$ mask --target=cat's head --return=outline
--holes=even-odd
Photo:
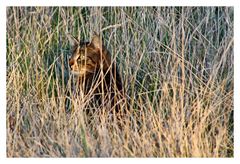
[[[109,66],[111,62],[110,56],[109,55],[102,44],[102,42],[99,36],[95,34],[92,38],[91,42],[82,42],[77,39],[71,35],[67,35],[69,40],[72,47],[72,55],[70,59],[69,60],[69,65],[72,73],[76,75],[82,76],[86,76],[93,73],[98,69],[100,68],[100,64],[102,60],[103,65],[103,69],[107,69]]]

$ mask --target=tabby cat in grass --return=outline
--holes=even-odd
[[[93,95],[94,102],[99,105],[111,104],[109,110],[119,111],[121,107],[118,105],[120,100],[122,102],[122,82],[115,61],[111,60],[111,55],[110,53],[103,44],[103,42],[99,35],[94,35],[90,42],[84,42],[80,41],[71,35],[68,35],[68,38],[72,47],[72,55],[69,61],[69,66],[72,74],[78,78],[77,87],[80,93],[81,93],[85,96],[89,95]]]

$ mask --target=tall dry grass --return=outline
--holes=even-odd
[[[7,7],[7,112],[7,157],[14,157],[233,157],[233,15],[233,7],[72,7]],[[104,112],[100,112],[92,117],[90,125],[84,109],[90,108],[90,96],[75,95],[71,92],[74,86],[71,81],[74,77],[70,74],[67,61],[70,55],[70,46],[65,34],[70,33],[84,40],[89,40],[94,31],[101,33],[104,41],[118,65],[123,81],[127,102],[119,102],[122,109],[128,107],[130,112],[121,130],[114,119],[109,119],[108,107],[102,107]]]

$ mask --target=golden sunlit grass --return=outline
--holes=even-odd
[[[14,157],[233,157],[233,7],[111,7],[107,8],[91,7],[7,7],[7,14],[7,129],[7,157]],[[115,114],[109,115],[110,105],[99,106],[91,101],[92,93],[86,96],[74,94],[74,77],[69,73],[68,60],[70,56],[70,48],[66,33],[70,33],[88,41],[95,31],[101,33],[105,44],[112,54],[112,59],[117,61],[126,94],[124,95],[125,101],[119,101],[120,107],[129,110],[127,117],[117,121]],[[99,111],[90,118],[86,114],[86,109],[94,109]],[[119,121],[124,124],[121,128],[117,125]]]

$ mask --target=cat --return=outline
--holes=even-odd
[[[84,42],[80,41],[71,35],[67,35],[69,40],[72,47],[72,54],[69,60],[69,66],[72,74],[76,75],[78,79],[77,86],[80,92],[84,95],[93,94],[94,96],[94,100],[95,104],[101,105],[103,106],[108,103],[110,99],[111,109],[115,109],[118,114],[121,109],[119,103],[123,98],[123,92],[122,81],[115,62],[111,60],[111,55],[109,51],[105,47],[99,35],[93,35],[91,42]]]

